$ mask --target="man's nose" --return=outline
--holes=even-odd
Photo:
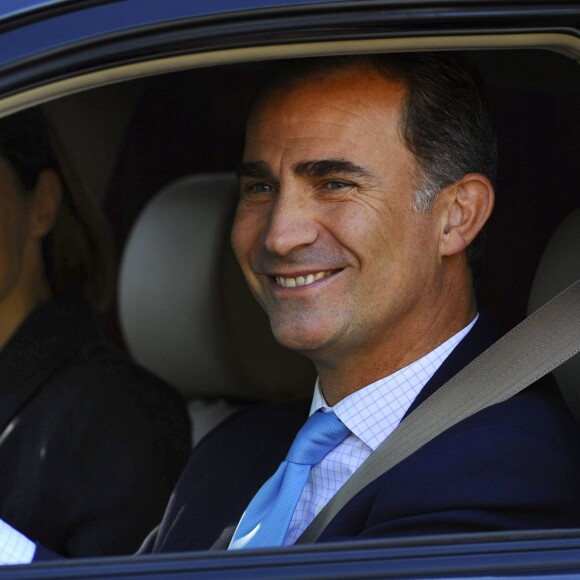
[[[304,199],[281,195],[273,205],[268,221],[267,227],[263,235],[263,244],[270,253],[282,256],[288,255],[295,249],[312,244],[318,237],[318,226],[311,203]]]

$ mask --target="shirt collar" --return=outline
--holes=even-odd
[[[355,436],[374,451],[395,428],[403,417],[415,398],[448,356],[473,327],[479,316],[477,314],[473,321],[446,341],[419,359],[392,374],[364,387],[348,396],[332,407],[327,406],[318,378],[316,382],[310,413],[320,410],[324,412],[333,411]]]

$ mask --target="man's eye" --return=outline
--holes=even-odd
[[[269,192],[274,190],[274,188],[270,185],[266,183],[256,183],[251,186],[251,191],[260,192]]]
[[[324,183],[324,189],[336,190],[340,190],[352,187],[352,184],[344,181],[336,180],[332,180]]]
[[[246,188],[247,191],[258,193],[264,193],[272,191],[274,191],[274,187],[272,186],[268,183],[249,183]]]
[[[274,187],[268,183],[258,182],[249,183],[242,186],[242,193],[246,193],[250,194],[255,193],[266,193],[274,191]]]

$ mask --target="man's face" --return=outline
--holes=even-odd
[[[334,73],[325,79],[307,81],[291,89],[275,91],[262,102],[249,119],[244,161],[241,167],[241,196],[232,233],[233,247],[250,288],[268,314],[275,337],[283,345],[306,354],[316,362],[358,353],[371,355],[395,341],[400,330],[409,329],[432,308],[439,264],[436,213],[412,212],[414,159],[399,135],[399,118],[405,90],[401,84],[383,79],[377,71],[348,69]]]

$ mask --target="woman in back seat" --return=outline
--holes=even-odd
[[[133,362],[104,339],[94,308],[105,308],[112,287],[106,239],[97,213],[79,187],[65,183],[40,112],[33,110],[0,119],[0,466],[0,517],[51,549],[71,557],[132,553],[160,517],[190,450],[190,424],[181,396]]]

